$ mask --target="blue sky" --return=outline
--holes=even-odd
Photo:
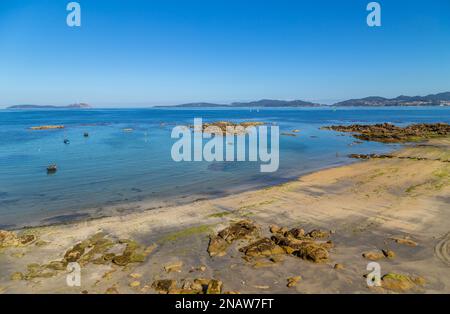
[[[1,0],[0,5],[0,107],[28,103],[62,105],[77,102],[87,102],[97,107],[146,106],[197,101],[224,102],[253,100],[265,98],[313,100],[328,103],[343,99],[373,95],[391,97],[403,94],[411,95],[426,94],[450,90],[450,0],[390,0],[378,1],[382,7],[382,27],[369,29],[366,22],[368,0],[312,0],[308,1],[262,0],[193,0],[189,1],[161,0],[80,0],[83,24],[79,29],[66,26],[67,0]]]

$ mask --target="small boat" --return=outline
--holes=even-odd
[[[64,139],[64,144],[70,144],[70,141],[68,139]]]
[[[48,174],[55,173],[57,170],[57,165],[55,164],[51,164],[53,165],[49,165],[47,168],[47,172]]]
[[[82,135],[85,137],[89,137],[89,134],[90,133],[86,132]]]

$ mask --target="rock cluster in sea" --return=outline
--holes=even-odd
[[[382,123],[384,124],[365,125],[355,124],[346,126],[338,125],[323,127],[325,129],[341,132],[351,132],[355,138],[368,141],[373,141],[391,143],[411,142],[438,137],[450,136],[450,125],[446,123],[420,124],[412,124],[405,127],[401,127],[388,123]]]

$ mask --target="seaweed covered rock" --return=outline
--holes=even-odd
[[[391,237],[390,239],[399,244],[405,245],[413,247],[417,246],[419,244],[415,241],[414,241],[408,237],[394,236],[395,237]]]
[[[282,254],[286,253],[285,252],[280,246],[274,243],[271,239],[267,238],[263,238],[251,244],[240,249],[239,251],[244,253],[246,255],[252,257],[262,256],[269,257],[273,255]]]
[[[144,262],[146,257],[148,254],[138,243],[132,240],[120,240],[119,243],[126,244],[126,246],[122,254],[116,256],[112,258],[112,262],[117,265],[121,266],[125,266],[131,263],[139,263]]]
[[[293,276],[295,277],[291,277],[287,279],[287,287],[293,287],[297,285],[297,283],[303,278],[300,276]]]
[[[208,253],[212,256],[223,256],[225,255],[229,245],[236,240],[249,238],[255,235],[259,232],[259,228],[252,222],[248,220],[243,220],[232,224],[228,227],[218,232],[218,234],[210,237],[210,240],[208,248]]]
[[[222,291],[222,283],[220,280],[212,279],[209,282],[207,287],[206,294],[220,294]]]
[[[328,260],[329,256],[328,250],[332,247],[332,242],[317,242],[310,239],[306,240],[300,240],[282,236],[280,235],[273,235],[271,239],[275,243],[283,248],[287,254],[291,254],[299,257],[305,260],[308,260],[317,263],[325,262]]]
[[[164,279],[162,280],[157,280],[152,283],[152,288],[156,290],[157,292],[162,293],[167,293],[171,290],[175,288],[176,288],[176,281],[174,280]]]
[[[222,293],[222,288],[223,284],[222,281],[215,279],[198,278],[196,279],[182,279],[179,286],[176,280],[165,279],[157,280],[152,283],[152,288],[160,293],[167,294],[218,294]]]
[[[164,270],[169,273],[172,272],[181,272],[181,269],[183,265],[183,263],[182,261],[179,261],[175,262],[168,264],[164,266]]]
[[[236,123],[228,121],[217,121],[210,123],[202,123],[202,131],[206,133],[210,133],[229,134],[239,135],[246,134],[246,128],[251,127],[255,127],[266,124],[262,122],[253,121],[249,121]],[[201,130],[196,130],[194,126],[192,126],[196,132]]]
[[[106,234],[100,232],[76,244],[65,252],[62,259],[51,261],[46,264],[29,264],[27,271],[22,278],[28,280],[39,277],[42,278],[52,277],[61,271],[65,271],[69,263],[76,262],[83,266],[90,263],[95,264],[100,264],[104,265],[113,263],[119,266],[126,266],[131,263],[140,263],[145,261],[146,256],[152,252],[155,246],[154,245],[144,248],[135,241],[127,239],[118,240],[113,240],[106,237]],[[122,253],[117,254],[110,251],[112,248],[119,249],[125,245]]]
[[[405,127],[401,127],[388,123],[382,123],[384,124],[365,125],[353,124],[355,125],[343,126],[339,125],[335,126],[329,126],[322,128],[325,129],[341,132],[351,132],[356,139],[389,143],[397,143],[417,141],[437,137],[444,137],[450,135],[450,125],[446,123],[422,124],[412,124]]]
[[[425,284],[425,280],[421,277],[413,277],[406,275],[394,273],[387,273],[382,278],[382,287],[386,289],[395,291],[399,292],[403,292],[418,288]]]
[[[231,243],[236,240],[246,238],[250,236],[255,235],[259,228],[252,222],[248,220],[243,220],[236,223],[231,224],[230,226],[220,231],[218,235],[226,241],[226,242]]]
[[[291,228],[287,233],[286,231],[285,236],[291,236],[295,238],[304,238],[305,234],[305,230],[301,228]]]
[[[18,235],[14,232],[10,231],[0,230],[0,248],[13,247],[18,247],[25,246],[35,241],[37,237],[36,236],[32,234],[28,234]]]
[[[395,252],[389,249],[383,249],[382,252],[384,255],[386,257],[390,259],[392,259],[396,257],[396,256]]]
[[[28,272],[24,275],[24,279],[26,280],[30,280],[36,278],[49,278],[55,276],[57,273],[57,271],[48,268],[47,265],[41,265],[36,263],[34,264],[29,264],[27,267]]]
[[[312,242],[304,242],[295,253],[293,254],[298,256],[303,259],[311,261],[315,263],[319,263],[328,261],[329,255],[328,250],[325,248],[320,244]]]
[[[278,232],[273,232],[271,233],[276,233],[284,235],[284,236],[301,240],[310,240],[321,239],[326,238],[330,236],[330,231],[324,231],[319,229],[315,229],[307,233],[305,231],[303,228],[293,228],[289,230],[286,230],[286,228],[280,228]]]
[[[385,254],[384,256],[383,252],[370,251],[362,254],[363,257],[369,260],[375,261],[378,260],[385,258]]]
[[[211,257],[216,256],[220,257],[226,255],[227,250],[229,246],[229,243],[219,236],[211,236],[208,248],[208,252]]]
[[[320,239],[329,237],[330,233],[329,231],[325,231],[317,229],[313,229],[315,230],[310,231],[306,236],[313,239]]]
[[[78,243],[80,244],[77,244],[66,252],[64,256],[64,261],[69,262],[77,262],[84,253],[85,252],[85,248],[83,244],[82,243]]]

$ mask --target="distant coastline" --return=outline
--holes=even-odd
[[[204,102],[198,102],[182,104],[178,105],[154,106],[154,108],[212,108],[216,107],[221,108],[257,107],[269,107],[273,108],[290,107],[363,107],[361,106],[376,107],[403,106],[450,106],[450,92],[442,92],[444,93],[432,94],[425,96],[399,96],[395,98],[386,98],[377,96],[373,96],[357,99],[352,99],[339,102],[329,105],[300,100],[292,100],[290,101],[284,100],[264,99],[256,101],[246,102],[236,102],[229,104],[220,104]]]
[[[442,92],[444,93],[433,94],[422,96],[407,96],[403,95],[393,98],[386,98],[378,96],[371,96],[363,98],[345,100],[329,105],[309,101],[299,100],[291,100],[263,99],[255,101],[245,102],[235,102],[228,104],[223,104],[207,102],[194,102],[175,105],[157,105],[150,108],[244,108],[248,107],[261,108],[283,108],[322,107],[326,108],[337,107],[421,107],[419,106],[427,107],[450,106],[450,92]],[[24,104],[7,107],[6,109],[19,109],[23,110],[46,109],[89,109],[94,107],[86,103],[79,103],[63,106],[26,104]]]

